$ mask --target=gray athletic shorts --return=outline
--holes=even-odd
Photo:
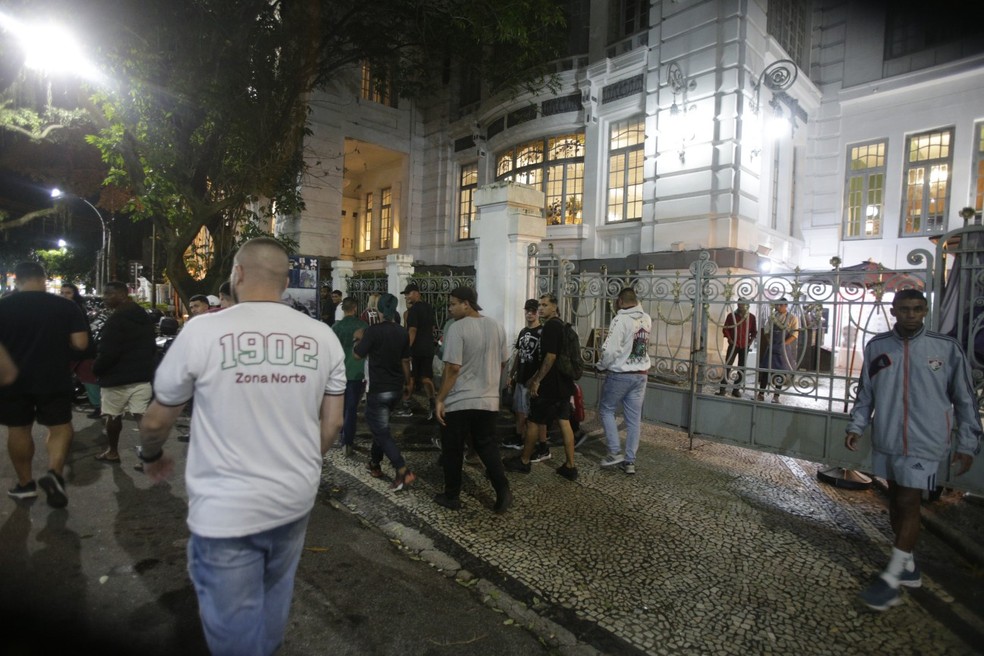
[[[934,491],[937,485],[937,474],[940,462],[909,456],[901,456],[886,454],[875,451],[872,454],[872,473],[878,477],[893,481],[898,485],[904,487],[930,491]]]

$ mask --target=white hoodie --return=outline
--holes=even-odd
[[[648,344],[652,326],[652,318],[643,311],[638,304],[630,308],[620,309],[611,323],[607,337],[603,345],[600,360],[596,369],[614,372],[641,372],[650,370],[651,361],[648,351]]]

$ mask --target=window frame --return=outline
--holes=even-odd
[[[392,76],[384,71],[381,75],[378,67],[374,67],[367,61],[363,60],[361,70],[360,97],[365,100],[393,108],[397,108],[397,97],[393,90]]]
[[[550,135],[516,144],[495,154],[495,181],[512,181],[533,186],[543,192],[545,197],[543,212],[548,225],[575,225],[583,222],[583,210],[586,140],[583,130]],[[551,153],[570,146],[563,145],[565,140],[574,142],[577,155],[565,157],[551,157]],[[560,193],[556,192],[557,179],[553,176],[560,171],[559,185]],[[553,216],[560,216],[560,221],[550,222]],[[558,203],[550,199],[560,199]]]
[[[844,212],[842,218],[842,239],[847,240],[880,239],[884,236],[885,218],[885,203],[889,141],[886,137],[847,145],[845,159]],[[866,158],[872,156],[870,148],[881,146],[881,152],[873,155],[881,160],[881,165],[852,169],[852,162],[856,159],[854,150],[868,149],[865,153]],[[873,205],[877,205],[877,230],[869,234],[867,230],[867,209]],[[873,192],[872,179],[877,176],[881,176],[880,202],[871,203]],[[855,194],[859,195],[862,202],[858,205],[852,204],[852,196]],[[850,227],[853,223],[857,224],[857,234],[851,234]],[[860,189],[852,188],[852,181],[858,181]],[[858,212],[857,216],[852,215],[852,208]],[[864,216],[859,215],[863,209]]]
[[[388,249],[392,248],[393,229],[393,218],[392,187],[388,187],[380,189],[380,213],[379,249]]]
[[[646,118],[643,113],[608,123],[608,143],[605,218],[605,225],[622,224],[642,220],[643,204],[643,189],[645,181],[645,167]],[[637,125],[642,138],[638,141],[616,147],[615,131],[620,125],[625,132],[635,132]],[[621,193],[621,200],[613,203],[613,196],[616,171],[614,166],[617,162],[622,165],[617,171],[621,179],[618,183],[618,189]],[[638,216],[629,216],[629,205],[634,206],[638,205]],[[621,209],[620,218],[612,218],[615,214],[612,208],[617,206]],[[634,181],[632,172],[639,172],[638,182]],[[638,193],[637,200],[632,200],[634,191]]]
[[[374,209],[374,195],[371,190],[365,194],[365,209],[363,219],[363,231],[362,252],[366,252],[372,250],[373,221]]]
[[[972,182],[971,195],[974,200],[972,205],[975,212],[975,217],[979,222],[984,212],[984,121],[979,121],[974,123],[973,144],[972,148],[974,155],[972,172],[973,178]]]
[[[475,216],[474,197],[478,187],[478,162],[473,162],[460,165],[458,180],[458,205],[456,231],[456,241],[474,240],[474,236],[470,233]],[[470,178],[466,184],[466,174]]]
[[[922,237],[942,234],[945,232],[952,188],[953,168],[953,157],[955,130],[954,126],[949,126],[906,135],[903,160],[901,197],[902,201],[899,230],[899,237]],[[945,145],[941,142],[937,147],[946,150],[946,156],[912,161],[914,139],[931,138],[934,134],[947,137]],[[942,202],[942,210],[931,216],[938,217],[939,224],[931,228],[937,221],[932,220],[928,211],[930,204],[934,202],[930,188],[933,183],[933,169],[940,166],[946,166],[945,189],[945,197]],[[922,226],[917,230],[911,230],[907,227],[913,222],[909,212],[913,193],[916,188],[919,192],[923,213],[918,219]],[[910,182],[911,173],[918,169],[929,169],[929,176],[924,173],[920,189]],[[934,148],[933,143],[929,142],[926,148]]]

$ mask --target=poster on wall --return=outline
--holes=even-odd
[[[292,255],[289,259],[288,286],[283,295],[284,302],[314,318],[320,317],[319,272],[319,260],[315,257]]]

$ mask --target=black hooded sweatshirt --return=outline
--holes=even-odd
[[[133,301],[126,301],[107,318],[99,340],[98,353],[93,365],[93,372],[98,378],[100,387],[114,387],[129,384],[152,381],[156,362],[156,348],[154,324],[148,313]]]

